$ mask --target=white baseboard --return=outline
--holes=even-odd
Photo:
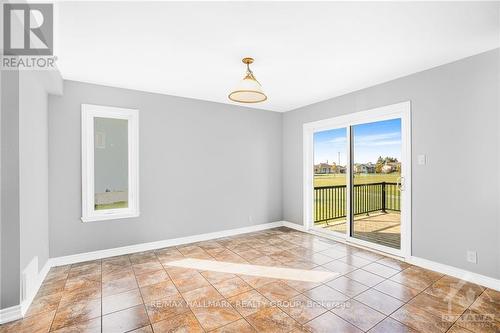
[[[210,240],[218,238],[227,237],[247,233],[269,229],[277,227],[283,226],[283,221],[278,221],[245,227],[220,231],[216,232],[202,234],[147,243],[143,243],[134,245],[115,248],[96,251],[72,255],[53,258],[50,259],[50,263],[51,267],[64,265],[116,256],[132,253],[140,252],[191,243]]]
[[[39,273],[34,284],[28,291],[20,305],[18,305],[0,310],[0,324],[20,319],[25,315],[34,298],[50,269],[52,267],[82,262],[114,256],[157,249],[191,243],[210,240],[218,238],[226,237],[269,229],[283,226],[283,221],[273,222],[233,229],[178,238],[140,244],[96,251],[61,257],[51,258],[46,262],[43,268]]]
[[[22,301],[20,304],[3,309],[0,309],[0,324],[4,324],[9,322],[23,318],[34,299],[42,283],[50,269],[50,259],[47,261],[40,272],[38,272],[38,258],[33,258],[36,263],[36,277],[33,277],[29,284],[30,284],[29,288],[24,287],[24,291],[26,294],[21,293],[21,297]]]
[[[306,230],[304,226],[299,224],[294,223],[286,221],[282,221],[282,225],[285,227],[286,227],[300,231],[305,232],[306,232]]]
[[[412,256],[403,260],[413,265],[417,266],[451,276],[495,290],[500,291],[500,279],[497,279],[468,271],[448,265],[417,257]],[[341,242],[346,243],[345,239],[338,238],[334,235],[329,235],[316,230],[310,229],[308,230],[302,225],[286,221],[283,221],[283,226],[300,231],[327,238]],[[394,256],[361,246],[349,243],[350,245],[368,250],[391,257],[395,257]]]
[[[20,305],[16,305],[11,307],[0,309],[0,325],[11,321],[17,320],[22,318],[23,316]]]
[[[296,230],[325,237],[324,234],[311,230],[306,230],[304,226],[286,221],[278,221],[276,222],[266,223],[252,226],[190,236],[115,248],[60,257],[50,258],[39,273],[35,287],[21,304],[0,310],[0,324],[19,319],[23,317],[29,307],[51,267],[64,265],[82,262],[120,255],[151,250],[203,241],[232,236],[274,228],[283,226]],[[467,271],[421,258],[411,257],[407,261],[414,265],[452,276],[490,288],[500,291],[500,280]],[[344,241],[333,237],[331,238],[335,240]]]
[[[470,282],[484,286],[495,290],[500,291],[500,280],[498,279],[475,273],[451,266],[421,258],[412,256],[406,261],[411,264],[427,269],[451,276]]]
[[[36,279],[33,286],[29,291],[20,305],[21,309],[22,316],[24,316],[36,295],[40,287],[48,273],[51,267],[50,258],[44,265],[44,266],[41,271],[38,272]]]

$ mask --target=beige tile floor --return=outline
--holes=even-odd
[[[360,249],[308,234],[285,228],[277,228],[270,230],[175,247],[52,268],[24,319],[0,326],[0,332],[143,332],[364,332],[448,332],[459,333],[482,332],[500,332],[500,292],[495,291]],[[309,270],[335,271],[342,274],[332,280],[316,283],[174,267],[168,264],[184,258],[192,258]]]

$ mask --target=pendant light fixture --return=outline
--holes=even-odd
[[[265,101],[267,97],[264,93],[260,84],[256,79],[253,73],[250,68],[250,64],[254,63],[254,58],[247,57],[242,59],[242,62],[247,65],[247,70],[246,75],[243,79],[238,85],[229,95],[229,99],[235,102],[244,103],[257,103]]]

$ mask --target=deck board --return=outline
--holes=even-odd
[[[401,230],[400,225],[400,212],[390,212],[386,213],[378,212],[368,214],[355,217],[354,226],[354,231],[353,236],[357,238],[393,248],[400,249],[400,234]],[[317,226],[326,229],[343,233],[346,233],[346,228],[345,219],[343,220],[333,220],[314,224]]]

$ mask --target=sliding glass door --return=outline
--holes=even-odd
[[[348,149],[347,128],[338,128],[314,133],[314,226],[338,233],[345,234],[347,230],[347,191],[346,189],[348,180],[347,169],[347,157]]]
[[[319,231],[343,237],[348,241],[398,255],[405,255],[409,252],[410,214],[410,193],[404,193],[409,184],[405,176],[410,174],[410,155],[409,148],[410,133],[409,102],[396,105],[308,124],[304,125],[305,161],[309,168],[305,172],[305,211],[306,227],[311,227]]]
[[[396,249],[401,249],[401,218],[400,214],[401,200],[401,119],[397,118],[383,121],[366,123],[351,126],[351,173],[352,177],[351,188],[351,237]]]

